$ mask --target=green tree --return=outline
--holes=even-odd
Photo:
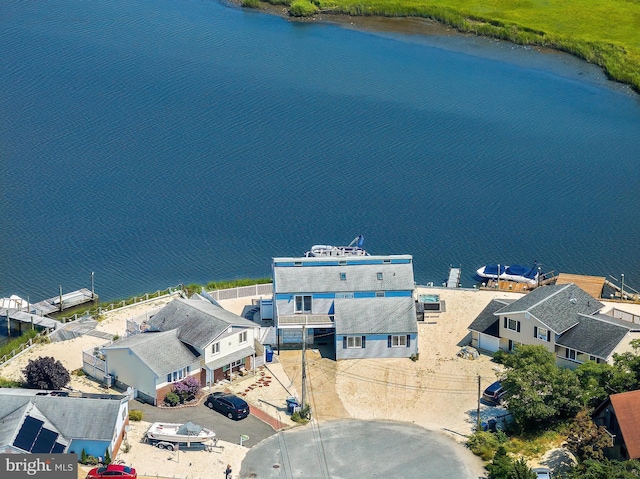
[[[566,445],[567,449],[573,453],[581,461],[592,459],[599,460],[604,459],[603,449],[611,446],[611,437],[607,434],[606,429],[602,426],[598,426],[594,423],[588,410],[582,409],[576,416],[568,427]]]
[[[109,464],[112,462],[109,450],[110,449],[106,448],[105,453],[105,455],[103,459],[103,463],[105,464]]]
[[[582,405],[583,395],[577,376],[571,371],[556,366],[554,355],[543,346],[522,345],[518,347],[512,355],[505,359],[505,365],[509,367],[502,380],[502,384],[506,391],[505,398],[508,410],[512,415],[515,423],[522,430],[536,430],[555,422],[572,417],[576,414]]]
[[[625,462],[607,460],[603,461],[587,460],[571,468],[563,477],[563,479],[637,479],[640,475],[640,461],[623,461]]]
[[[496,451],[492,461],[486,467],[489,479],[510,479],[513,472],[514,464],[513,460],[508,455],[505,447],[501,445]]]
[[[509,479],[536,479],[536,475],[528,465],[524,459],[520,458],[513,463],[513,471]]]
[[[22,371],[25,377],[25,380],[28,387],[38,389],[46,389],[51,390],[60,389],[68,385],[71,379],[68,371],[59,360],[56,360],[52,357],[40,357],[34,360],[29,360],[28,364]]]
[[[595,407],[607,398],[610,393],[610,388],[615,373],[615,369],[612,365],[605,363],[598,363],[594,361],[587,361],[579,366],[575,371],[583,391],[585,406],[591,407]]]

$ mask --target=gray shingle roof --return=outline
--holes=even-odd
[[[602,304],[574,284],[564,284],[560,285],[543,286],[536,289],[509,305],[499,310],[496,315],[507,315],[511,313],[528,313],[544,324],[556,333],[560,334],[578,323],[578,314],[592,314],[603,308]]]
[[[335,299],[335,316],[336,334],[381,334],[404,333],[413,333],[418,332],[414,298],[410,297],[392,298],[339,299]]]
[[[494,313],[514,301],[514,299],[493,299],[487,305],[468,327],[468,329],[477,332],[490,335],[495,337],[499,337],[499,318]]]
[[[396,259],[411,260],[411,255],[397,255],[393,256],[364,256],[357,259],[347,257],[339,259],[348,260],[350,264],[345,266],[333,265],[321,265],[329,261],[337,262],[337,258],[318,257],[306,258],[274,258],[273,263],[287,261],[299,261],[305,264],[316,264],[316,266],[284,267],[274,267],[274,283],[275,293],[334,292],[379,291],[413,290],[415,286],[412,261],[398,264],[394,263],[366,264],[366,261],[375,261],[394,258]],[[346,273],[346,280],[340,280],[340,273]],[[378,273],[383,273],[383,280],[378,280]],[[359,260],[364,263],[358,265]]]
[[[162,331],[177,329],[179,332],[178,336],[180,340],[202,350],[231,326],[247,328],[258,328],[257,324],[211,303],[206,299],[177,299],[173,300],[147,321],[147,325],[153,330]]]
[[[200,355],[181,341],[178,337],[178,331],[174,329],[169,331],[161,332],[145,332],[130,336],[111,345],[102,348],[103,351],[116,350],[121,349],[129,349],[160,378],[169,373],[185,367],[194,363]]]
[[[564,333],[557,339],[556,343],[562,346],[605,359],[609,357],[614,350],[627,335],[631,328],[602,319],[603,314],[596,317],[584,315],[577,315],[579,322],[573,327]]]
[[[111,441],[114,434],[122,399],[100,399],[56,396],[14,395],[4,390],[0,398],[0,421],[8,416],[13,416],[28,414],[32,404],[65,438],[70,439],[78,439]],[[0,437],[0,444],[7,439],[7,431],[3,430],[4,437]]]

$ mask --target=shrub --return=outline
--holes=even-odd
[[[143,411],[134,409],[129,411],[129,419],[132,421],[141,421],[143,417]]]
[[[194,376],[190,376],[175,384],[173,388],[172,392],[176,394],[179,398],[180,403],[182,403],[193,400],[195,398],[201,387],[199,380]]]
[[[123,453],[129,453],[132,447],[131,444],[127,441],[125,439],[122,444],[121,449]]]
[[[71,380],[69,373],[59,360],[56,360],[52,357],[39,357],[38,359],[29,361],[26,367],[22,371],[26,379],[27,387],[39,389],[47,389],[51,390],[60,389],[66,386]]]
[[[86,453],[86,450],[83,448],[81,452],[81,457],[80,462],[83,464],[87,464],[87,461],[88,457]]]
[[[82,368],[75,369],[77,370],[72,371],[72,374],[80,377],[85,376],[86,376],[86,374]]]
[[[319,10],[317,6],[308,0],[293,0],[290,7],[289,12],[291,16],[298,17],[310,17],[317,14]]]
[[[502,364],[504,363],[505,355],[509,354],[504,351],[500,349],[493,353],[493,361],[497,363]]]
[[[108,448],[106,448],[105,453],[103,460],[104,465],[105,464],[109,464],[112,462],[111,459],[110,453]]]
[[[21,382],[19,381],[12,380],[3,378],[0,378],[0,388],[19,388],[23,386]]]
[[[171,392],[166,395],[166,396],[164,400],[165,403],[172,407],[177,406],[180,402],[180,398],[176,393],[172,392]]]
[[[260,7],[260,3],[259,0],[242,0],[242,7],[247,8],[252,8],[256,9]]]
[[[471,436],[467,442],[467,444],[470,449],[475,455],[480,456],[483,460],[488,461],[493,458],[500,445],[501,438],[496,437],[493,433],[485,431],[478,431]]]

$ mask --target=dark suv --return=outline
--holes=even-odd
[[[209,395],[205,403],[206,406],[225,415],[231,419],[241,419],[247,417],[250,412],[250,408],[247,402],[235,395],[221,392],[216,392]]]
[[[498,405],[502,403],[503,397],[506,392],[502,387],[500,381],[496,381],[486,388],[482,396],[485,401],[491,404]]]

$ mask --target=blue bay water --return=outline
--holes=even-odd
[[[528,264],[538,259],[547,270],[604,276],[625,274],[628,284],[640,289],[640,260],[637,251],[640,228],[639,199],[640,101],[634,94],[598,79],[597,70],[561,55],[548,55],[463,37],[447,38],[365,33],[325,24],[298,24],[213,1],[138,0],[102,2],[71,0],[32,2],[8,0],[0,4],[0,296],[18,294],[34,302],[57,294],[59,284],[67,291],[90,286],[90,272],[94,270],[96,292],[104,299],[115,299],[183,283],[270,276],[271,257],[300,255],[313,244],[345,244],[361,233],[371,254],[413,254],[417,282],[443,281],[450,265],[463,267],[463,285],[470,286],[473,271],[488,262]]]

